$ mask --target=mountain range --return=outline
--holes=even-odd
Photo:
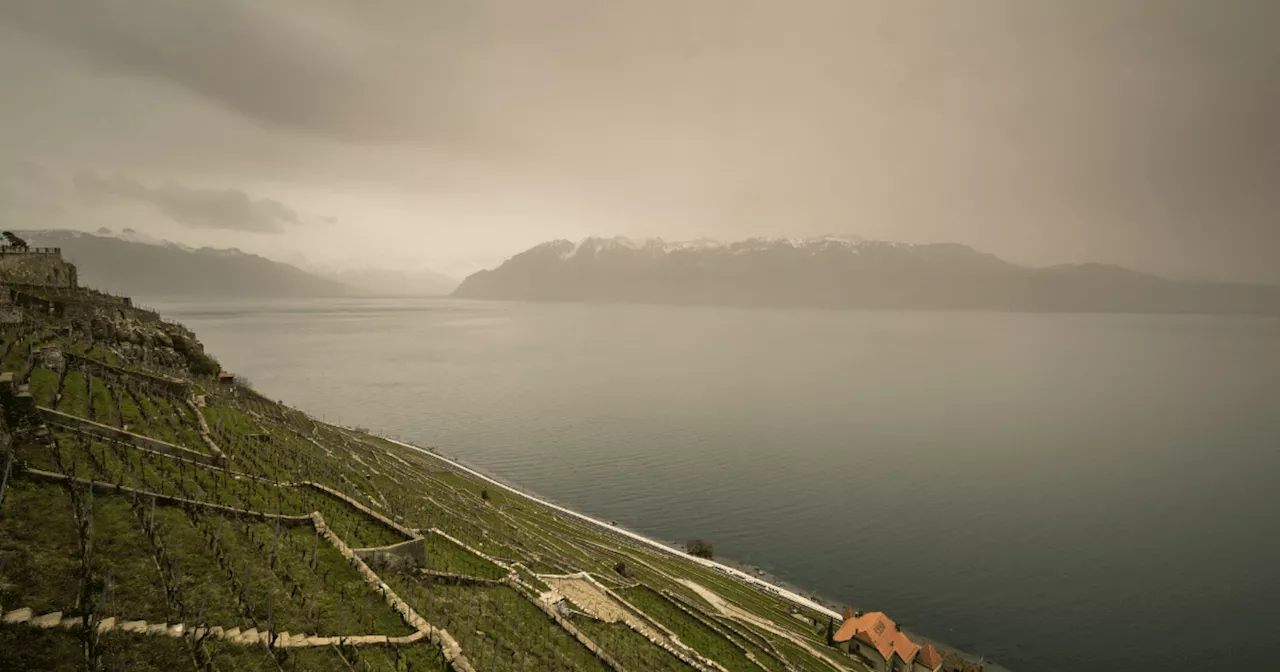
[[[81,285],[121,294],[147,296],[193,296],[274,297],[341,296],[353,293],[348,286],[304,271],[296,267],[235,249],[195,248],[158,239],[127,229],[118,235],[102,229],[98,234],[71,230],[51,230],[18,232],[34,246],[61,247],[64,258],[77,265]]]
[[[458,286],[458,282],[449,276],[429,270],[418,270],[414,271],[371,268],[356,268],[344,270],[320,272],[321,276],[343,284],[358,292],[374,296],[392,297],[409,296],[446,296]]]
[[[430,271],[403,271],[388,269],[350,269],[342,271],[311,271],[232,248],[195,248],[129,229],[116,232],[103,228],[94,233],[74,230],[41,230],[16,232],[33,246],[61,247],[64,257],[78,266],[80,281],[83,285],[126,295],[204,297],[440,296],[448,294],[458,283],[447,277]]]
[[[467,277],[451,296],[476,299],[872,309],[972,310],[1062,312],[1223,313],[1280,314],[1280,286],[1174,281],[1106,264],[1073,264],[1036,268],[1018,265],[958,243],[913,244],[828,237],[809,239],[752,239],[725,244],[706,240],[673,244],[659,239],[589,238],[576,242],[555,239],[514,256],[495,269],[477,272]]]

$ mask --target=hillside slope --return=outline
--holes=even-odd
[[[0,669],[207,670],[428,670],[481,671],[865,672],[861,660],[826,645],[828,611],[752,578],[509,490],[433,452],[320,421],[241,385],[211,376],[218,366],[189,331],[116,297],[61,285],[43,288],[26,285],[0,288],[13,299],[0,330],[0,467],[5,475],[0,491]]]
[[[311,274],[290,265],[232,249],[191,248],[162,241],[140,242],[123,237],[60,230],[20,232],[32,246],[62,247],[64,257],[78,266],[80,284],[122,294],[154,296],[284,297],[342,296],[352,293],[350,288],[338,282]]]

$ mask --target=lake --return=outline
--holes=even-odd
[[[912,630],[1018,670],[1111,670],[1271,665],[1280,584],[1280,319],[1221,317],[804,311],[473,302],[437,298],[150,303],[193,329],[225,367],[249,378],[258,390],[324,418],[404,437],[572,508],[668,541],[706,538],[720,555],[754,565],[831,601],[888,613]]]

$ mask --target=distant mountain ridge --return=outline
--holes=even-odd
[[[460,298],[538,301],[631,302],[640,303],[829,308],[1075,312],[1228,313],[1280,315],[1280,286],[1173,281],[1106,264],[1070,264],[1039,268],[1023,267],[958,243],[914,244],[833,237],[806,239],[755,239],[726,243],[705,240],[675,244],[657,239],[595,238],[548,241],[512,257],[497,268],[470,274],[452,294]]]
[[[105,231],[96,233],[68,230],[44,230],[19,232],[32,246],[62,247],[63,256],[78,267],[80,284],[120,294],[149,296],[297,297],[344,296],[354,293],[349,286],[304,271],[294,266],[235,249],[194,248],[125,229],[120,235]]]
[[[373,268],[357,268],[337,271],[323,271],[318,273],[322,276],[346,285],[357,291],[373,296],[392,297],[439,297],[446,296],[458,286],[458,281],[443,274],[428,270],[418,270],[414,271]]]

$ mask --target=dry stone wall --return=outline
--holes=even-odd
[[[586,582],[607,598],[612,600],[617,608],[624,612],[629,612],[627,617],[616,620],[649,641],[700,672],[725,672],[718,663],[706,659],[679,640],[678,636],[664,625],[640,610],[586,572],[579,573],[564,575],[536,575],[541,579],[548,582],[565,579]],[[592,610],[590,606],[581,605],[589,614]]]
[[[159,503],[171,504],[186,507],[194,507],[226,515],[266,521],[278,520],[283,524],[291,526],[309,524],[314,520],[311,515],[292,515],[241,509],[225,505],[152,492],[147,490],[101,481],[80,478],[34,468],[28,468],[23,472],[25,476],[44,480],[69,481],[92,487],[96,490],[106,492],[128,493],[152,499]]]
[[[520,582],[509,578],[507,583],[520,594],[546,614],[560,627],[572,636],[606,665],[617,672],[626,672],[625,668],[620,663],[601,648],[589,637],[579,630],[559,613],[554,607],[541,600]]]
[[[420,538],[386,546],[368,548],[354,549],[355,554],[368,564],[381,570],[394,571],[400,571],[421,567],[426,564],[426,555],[425,540]]]
[[[202,453],[113,427],[44,407],[39,407],[39,411],[47,425],[61,428],[80,433],[89,434],[108,441],[220,468],[227,466],[227,457],[220,452],[212,454]]]
[[[114,366],[93,358],[66,352],[61,354],[66,367],[73,369],[87,371],[99,377],[112,377],[118,379],[131,379],[144,385],[158,389],[178,398],[186,398],[190,396],[192,385],[189,381],[158,376]]]
[[[385,583],[380,578],[361,558],[334,533],[330,530],[319,512],[315,512],[311,516],[316,529],[327,540],[359,571],[366,582],[380,592],[391,608],[402,616],[406,624],[418,631],[419,638],[429,637],[431,642],[439,646],[447,662],[458,672],[476,672],[474,668],[463,653],[460,644],[445,630],[433,626],[419,615]]]
[[[313,488],[341,500],[365,514],[373,518],[390,529],[404,535],[408,539],[415,539],[420,537],[413,529],[396,522],[382,514],[373,510],[361,503],[339,491],[323,484],[305,480],[301,485]]]

